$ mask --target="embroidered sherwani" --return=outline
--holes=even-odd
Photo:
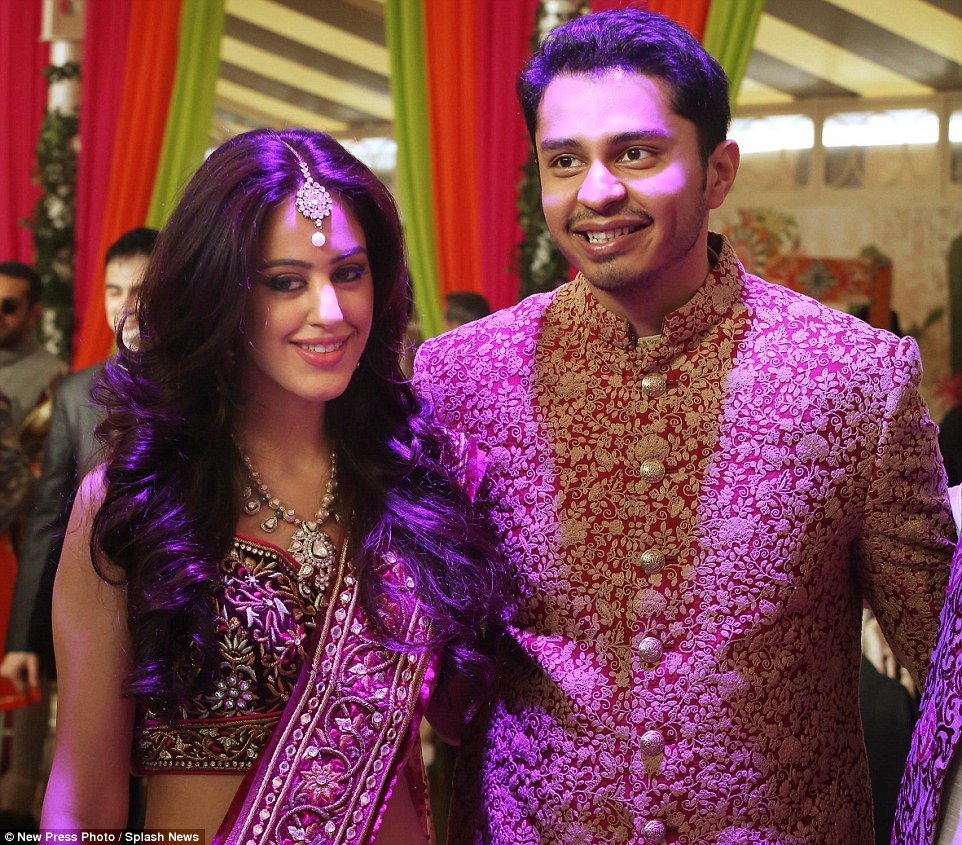
[[[424,344],[415,366],[419,389],[432,400],[442,421],[476,438],[488,452],[487,493],[493,500],[501,548],[513,565],[521,595],[489,719],[464,739],[453,803],[452,843],[834,843],[873,843],[870,792],[857,703],[861,600],[868,597],[900,660],[916,674],[927,664],[947,575],[952,531],[935,431],[919,394],[920,364],[916,345],[745,274],[727,242],[705,284],[685,306],[667,316],[659,339],[634,341],[626,322],[601,307],[583,278]]]

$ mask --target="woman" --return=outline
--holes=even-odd
[[[54,593],[54,633],[59,679],[58,741],[42,819],[46,828],[122,828],[127,812],[127,759],[148,778],[145,827],[218,830],[220,841],[425,842],[430,835],[414,738],[437,665],[482,680],[489,666],[479,649],[479,631],[497,616],[506,582],[469,491],[475,466],[428,421],[398,367],[410,298],[397,211],[387,190],[368,169],[326,135],[299,130],[259,130],[236,137],[215,151],[194,176],[158,241],[140,293],[140,349],[121,349],[100,390],[109,414],[102,430],[112,449],[103,470],[87,478],[73,512]]]

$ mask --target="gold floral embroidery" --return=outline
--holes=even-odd
[[[247,771],[265,741],[270,737],[296,681],[303,661],[306,642],[314,628],[317,608],[299,591],[294,564],[276,548],[236,537],[231,553],[220,565],[219,579],[213,591],[212,604],[221,660],[218,676],[211,689],[196,697],[170,724],[148,712],[140,715],[135,733],[134,766],[140,771]]]

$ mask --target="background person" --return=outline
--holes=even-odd
[[[10,421],[21,446],[29,442],[31,449],[24,459],[30,464],[36,461],[43,443],[42,404],[48,400],[55,386],[67,370],[65,362],[42,347],[37,338],[36,326],[42,314],[42,282],[35,270],[23,262],[7,261],[0,263],[0,390],[9,400]],[[34,706],[25,706],[4,715],[14,737],[8,765],[0,781],[0,810],[6,811],[15,826],[27,829],[35,825],[34,807],[37,797],[39,759],[33,741],[21,742],[20,737],[35,737],[46,730],[46,722]],[[7,536],[0,538],[0,550],[12,590],[15,558],[19,557],[25,511],[21,510],[8,528]],[[33,475],[22,500],[26,509],[32,490]]]
[[[67,371],[67,365],[58,357],[42,347],[36,337],[35,328],[42,314],[42,281],[30,265],[15,261],[0,262],[0,388],[11,400],[14,423],[18,430],[30,411],[50,393],[57,382]]]
[[[445,299],[444,319],[445,323],[445,332],[449,330],[489,315],[491,310],[488,301],[482,294],[464,291],[456,291],[448,294]]]
[[[54,576],[71,505],[81,478],[103,459],[94,432],[104,413],[91,399],[90,389],[103,370],[103,362],[66,376],[56,388],[44,447],[39,480],[33,493],[31,509],[24,528],[6,638],[6,652],[0,665],[0,674],[22,692],[32,688],[40,691],[39,701],[14,712],[9,769],[3,776],[5,809],[33,814],[36,796],[44,777],[44,748],[50,724],[52,693],[50,682],[54,675],[50,606]],[[108,249],[105,258],[105,312],[110,327],[116,330],[125,314],[133,309],[143,273],[158,233],[155,229],[138,228],[122,234]],[[137,324],[135,315],[124,323],[124,341],[129,346],[136,343]]]
[[[89,392],[105,366],[103,362],[66,376],[56,390],[40,475],[21,553],[10,624],[7,631],[6,650],[0,672],[20,689],[38,685],[41,660],[48,671],[52,669],[52,645],[49,628],[49,595],[71,504],[81,478],[102,460],[103,456],[94,431],[103,418],[103,410],[93,402]],[[105,258],[105,312],[110,327],[116,331],[122,318],[134,309],[142,277],[158,231],[142,227],[126,232],[108,248]],[[124,322],[124,344],[135,347],[137,334],[136,314]],[[40,608],[36,603],[41,592],[45,597]],[[40,618],[32,623],[36,609]]]

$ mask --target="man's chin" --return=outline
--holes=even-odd
[[[581,272],[592,286],[603,291],[612,293],[631,290],[639,287],[643,287],[645,283],[644,277],[640,274],[635,272],[630,272],[625,268],[597,264]]]

